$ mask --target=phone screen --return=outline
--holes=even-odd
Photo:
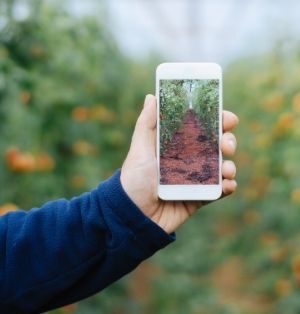
[[[160,139],[160,184],[165,185],[191,185],[195,184],[212,185],[219,184],[219,160],[220,156],[219,143],[219,85],[220,83],[218,79],[191,79],[175,80],[165,79],[159,81],[160,115],[160,131],[159,135]]]

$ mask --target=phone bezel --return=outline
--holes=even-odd
[[[157,110],[157,147],[158,183],[158,195],[160,199],[165,200],[214,200],[219,198],[222,193],[222,174],[221,170],[222,164],[222,153],[220,147],[221,138],[223,130],[222,123],[223,98],[222,75],[222,69],[218,64],[214,63],[161,63],[156,70],[156,88]],[[206,185],[202,184],[190,185],[164,185],[160,184],[160,132],[160,103],[159,88],[160,80],[165,79],[219,79],[219,184],[215,185]]]

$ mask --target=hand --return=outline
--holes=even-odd
[[[145,100],[144,107],[137,121],[132,139],[130,150],[122,167],[121,176],[121,184],[128,195],[132,200],[143,212],[148,217],[168,233],[173,232],[191,216],[195,213],[196,209],[204,205],[203,203],[194,201],[164,201],[158,198],[157,191],[158,173],[157,169],[156,148],[156,125],[157,115],[156,100],[153,95],[147,95]],[[224,131],[221,142],[221,149],[224,154],[229,155],[233,155],[236,148],[236,140],[234,135],[228,132],[237,125],[238,119],[236,115],[228,111],[223,111],[223,125]],[[223,183],[223,196],[231,194],[235,191],[237,184],[234,179],[236,172],[235,164],[231,161],[224,161],[222,167]]]

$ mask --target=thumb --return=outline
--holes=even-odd
[[[142,150],[146,147],[149,152],[149,149],[155,153],[156,126],[157,116],[156,100],[155,96],[149,94],[146,96],[143,109],[136,123],[135,129],[133,134],[131,146],[131,150]]]
[[[148,129],[149,131],[153,131],[156,127],[156,121],[157,119],[156,115],[157,111],[156,110],[156,99],[154,95],[148,94],[145,99],[143,109],[137,121],[136,128],[137,129]]]

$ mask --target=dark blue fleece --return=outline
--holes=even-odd
[[[142,213],[136,205],[132,202],[123,189],[120,182],[120,170],[109,179],[100,184],[97,189],[68,201],[63,199],[46,203],[43,207],[25,211],[11,212],[0,218],[0,313],[41,313],[80,300],[98,292],[119,278],[131,271],[142,261],[174,240],[174,235],[169,235]]]

